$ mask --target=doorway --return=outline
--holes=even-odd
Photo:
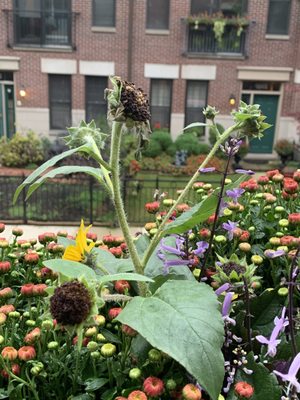
[[[5,137],[10,138],[15,132],[15,97],[13,79],[13,72],[0,72],[0,138],[4,136]]]
[[[259,104],[263,115],[267,116],[266,122],[272,125],[269,129],[266,130],[264,136],[260,139],[252,139],[249,144],[249,153],[262,154],[271,154],[273,151],[274,142],[276,134],[277,124],[278,123],[277,118],[279,106],[280,94],[280,82],[273,86],[270,81],[266,83],[260,82],[257,83],[253,82],[249,87],[244,81],[242,96],[242,100],[248,104]]]

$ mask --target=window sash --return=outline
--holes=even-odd
[[[186,89],[185,120],[185,126],[186,126],[194,122],[204,122],[205,118],[202,111],[206,107],[207,103],[208,85],[208,81],[198,81],[188,80]],[[202,128],[198,128],[200,134],[202,134],[205,130]]]
[[[71,126],[71,76],[67,75],[49,75],[49,97],[50,119],[50,129],[61,129],[65,130],[67,126]]]
[[[97,126],[101,126],[106,123],[107,107],[107,103],[104,97],[104,90],[108,85],[108,81],[107,77],[85,76],[85,90],[86,112],[86,121],[89,122],[92,120],[96,121]]]
[[[289,32],[290,17],[291,5],[291,0],[270,0],[269,3],[268,19],[267,26],[267,34],[287,35]]]
[[[93,0],[93,12],[92,14],[93,26],[106,27],[115,27],[115,22],[116,4],[115,0]]]
[[[159,126],[161,129],[165,128],[169,129],[170,127],[171,112],[172,94],[172,87],[173,81],[168,79],[151,79],[151,96],[150,100],[151,116],[151,120],[152,126],[157,127]]]
[[[147,0],[147,13],[146,28],[148,29],[169,30],[169,21],[170,1],[168,0]]]
[[[242,15],[246,13],[247,9],[247,0],[191,0],[191,14],[194,15],[205,13],[213,14],[218,12],[222,12],[226,16],[231,17],[237,15]]]

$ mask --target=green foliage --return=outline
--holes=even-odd
[[[221,350],[223,339],[223,324],[219,309],[217,298],[213,292],[207,285],[193,281],[167,281],[150,297],[144,298],[135,296],[116,319],[136,330],[154,347],[166,353],[176,360],[192,374],[205,389],[213,400],[217,400],[223,382],[224,372],[224,362]],[[189,338],[183,341],[182,338]]]
[[[188,155],[199,155],[201,152],[201,147],[199,141],[199,140],[194,133],[185,133],[178,136],[175,142],[176,148],[178,150],[186,150],[188,153]]]
[[[150,143],[153,140],[157,141],[160,144],[163,151],[167,151],[167,150],[173,143],[173,141],[169,132],[168,131],[160,130],[155,130],[151,135]]]
[[[162,147],[160,143],[158,141],[154,140],[150,140],[149,144],[145,150],[143,152],[143,156],[150,157],[156,157],[162,154]]]
[[[42,141],[38,137],[33,131],[29,131],[26,135],[24,135],[17,133],[9,140],[2,139],[0,143],[0,164],[7,167],[25,167],[29,164],[37,164],[41,163],[44,159],[44,150]]]
[[[209,129],[209,141],[211,145],[215,144],[216,140],[217,140],[215,128],[211,125]],[[225,130],[224,126],[219,123],[216,123],[216,126],[220,134],[222,134]]]
[[[166,150],[166,154],[172,157],[174,157],[176,153],[177,149],[176,150],[176,146],[173,142],[173,144],[169,146]]]
[[[284,139],[282,139],[277,141],[274,147],[274,149],[280,157],[281,156],[289,156],[293,154],[294,148],[294,144],[288,140]]]

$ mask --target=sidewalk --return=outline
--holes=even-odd
[[[51,232],[56,233],[59,231],[67,231],[69,235],[75,236],[77,232],[79,227],[73,226],[34,225],[15,225],[5,224],[6,227],[5,231],[0,234],[1,237],[4,237],[9,240],[12,236],[11,230],[17,227],[22,229],[24,233],[20,238],[25,239],[37,238],[38,235],[47,232]],[[111,228],[95,226],[90,229],[90,232],[96,233],[100,240],[104,235],[110,234],[118,236],[123,236],[122,232],[120,228]],[[131,226],[130,229],[131,234],[133,235],[137,232],[141,232],[143,228],[141,227]]]

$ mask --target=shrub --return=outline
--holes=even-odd
[[[150,157],[156,157],[158,156],[163,152],[161,144],[158,141],[154,140],[150,140],[150,141],[147,148],[143,151],[143,156]]]
[[[199,143],[199,149],[200,153],[198,154],[208,154],[210,152],[211,146],[209,144],[205,143]]]
[[[197,156],[191,156],[187,158],[186,162],[186,166],[182,168],[183,172],[184,173],[188,175],[192,175],[197,168],[202,164],[206,157],[205,155],[201,155]],[[225,161],[218,158],[218,157],[214,156],[208,163],[205,167],[212,167],[216,168],[217,171],[224,171]]]
[[[282,139],[277,141],[274,147],[275,150],[279,156],[289,156],[293,154],[294,148],[294,144],[291,142],[285,139]]]
[[[209,129],[209,140],[210,144],[212,144],[213,145],[216,141],[216,135],[214,130],[211,125]],[[217,123],[216,125],[218,129],[220,134],[222,134],[225,130],[225,129],[222,124]]]
[[[176,148],[178,150],[186,150],[188,153],[188,155],[199,155],[201,150],[198,138],[192,133],[186,133],[178,136],[175,142]]]
[[[44,159],[44,150],[42,142],[33,131],[29,131],[26,135],[22,135],[19,133],[17,133],[9,140],[2,139],[0,145],[0,162],[3,166],[10,167],[25,167],[31,164],[37,164],[41,163]]]
[[[155,130],[151,135],[151,141],[154,140],[160,143],[161,146],[163,151],[167,151],[168,148],[173,145],[173,141],[172,139],[169,132],[161,130]]]
[[[176,153],[176,146],[173,142],[173,144],[169,146],[166,150],[166,154],[167,154],[172,157],[174,157]]]

